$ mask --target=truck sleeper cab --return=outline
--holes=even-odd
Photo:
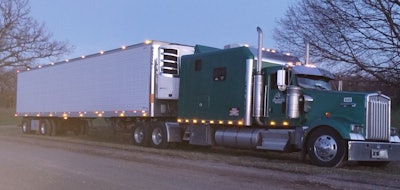
[[[333,91],[329,82],[335,77],[325,70],[297,63],[297,59],[291,56],[266,51],[262,51],[261,75],[256,70],[256,50],[248,47],[239,47],[219,50],[196,47],[197,51],[192,55],[187,55],[182,58],[182,69],[180,92],[178,121],[184,130],[184,137],[190,144],[207,145],[217,145],[241,148],[248,148],[281,151],[302,151],[304,155],[308,154],[313,164],[321,166],[339,166],[345,160],[380,163],[384,164],[390,161],[398,161],[400,157],[400,142],[396,130],[390,128],[390,98],[384,95],[376,93],[366,93]]]

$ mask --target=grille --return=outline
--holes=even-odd
[[[378,94],[368,94],[366,100],[366,106],[367,104],[366,111],[367,115],[366,116],[366,139],[369,140],[390,141],[390,98],[384,95]]]

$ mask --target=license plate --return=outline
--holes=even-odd
[[[385,149],[372,149],[371,152],[371,157],[375,159],[388,159],[388,151]]]

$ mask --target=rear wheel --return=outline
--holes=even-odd
[[[52,128],[49,120],[47,119],[42,120],[40,121],[39,132],[42,135],[50,135],[51,133],[51,128]]]
[[[133,143],[134,145],[143,146],[147,146],[148,142],[147,128],[147,124],[144,122],[138,122],[133,126],[132,127],[132,131],[131,131]]]
[[[153,128],[151,136],[151,143],[152,147],[157,148],[162,148],[160,149],[167,148],[169,144],[167,141],[167,136],[165,128],[161,125],[163,124],[156,124]]]
[[[307,151],[309,155],[311,162],[316,165],[324,167],[339,167],[343,162],[345,158],[346,152],[346,146],[345,142],[337,132],[330,128],[320,128],[313,132],[312,133],[307,143]]]
[[[22,132],[22,133],[27,134],[31,133],[30,120],[28,119],[23,119],[21,128]]]

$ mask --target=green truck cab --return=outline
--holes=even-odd
[[[346,160],[384,166],[387,162],[400,160],[400,141],[397,130],[390,127],[390,98],[380,93],[343,92],[334,90],[331,84],[334,77],[329,71],[303,64],[296,57],[258,48],[259,53],[257,59],[257,49],[245,46],[222,49],[218,49],[201,46],[196,46],[194,54],[183,56],[181,61],[180,85],[178,122],[183,126],[185,139],[191,144],[206,145],[216,145],[240,148],[248,148],[290,152],[300,151],[309,157],[314,165],[332,167],[341,165]]]

